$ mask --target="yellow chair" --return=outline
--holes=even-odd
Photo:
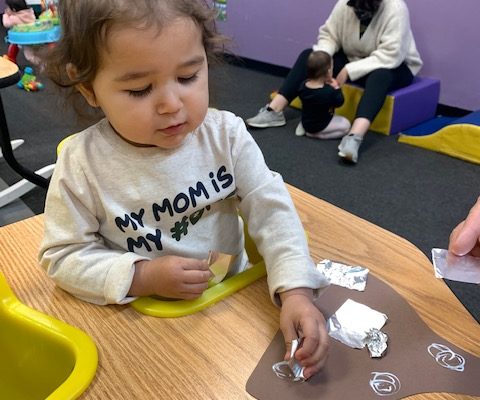
[[[0,275],[0,398],[4,399],[27,400],[53,400],[74,399],[80,397],[95,376],[98,360],[96,346],[90,337],[82,331],[74,327],[22,304],[15,296],[8,285],[2,273]]]
[[[73,134],[66,137],[61,141],[60,142],[57,146],[57,158],[63,148],[66,142],[75,136],[77,134]]]

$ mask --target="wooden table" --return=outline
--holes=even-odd
[[[246,381],[278,329],[278,309],[271,304],[264,278],[217,304],[195,315],[173,319],[160,319],[139,314],[129,306],[97,306],[85,303],[55,287],[38,265],[37,253],[42,234],[42,215],[0,228],[0,267],[12,289],[20,300],[30,306],[80,328],[89,334],[98,345],[99,363],[96,376],[82,398],[89,399],[209,399],[230,400],[251,398],[245,390]],[[397,236],[334,206],[289,186],[290,191],[308,234],[312,256],[316,262],[325,258],[366,266],[378,277],[387,282],[409,301],[418,313],[433,330],[456,345],[480,357],[480,327],[442,281],[435,278],[429,260],[412,244]],[[469,397],[444,394],[415,395],[414,399],[464,399]]]

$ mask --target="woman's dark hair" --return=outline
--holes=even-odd
[[[356,10],[366,11],[372,13],[372,15],[377,11],[380,6],[382,2],[382,0],[348,0],[347,5],[355,9]]]
[[[327,76],[328,71],[331,67],[331,62],[332,58],[329,54],[323,51],[313,51],[309,56],[307,60],[307,79],[316,79]]]
[[[12,11],[16,12],[30,8],[28,5],[27,5],[25,0],[6,0],[6,4]]]

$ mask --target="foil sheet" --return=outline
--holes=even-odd
[[[383,356],[387,348],[387,344],[388,336],[383,332],[375,328],[373,328],[368,331],[364,342],[368,349],[370,354],[370,358],[379,358]]]
[[[432,250],[432,259],[435,277],[447,279],[455,281],[480,284],[480,258],[467,255],[460,257],[456,256],[444,249],[434,248]]]
[[[287,361],[283,361],[275,363],[272,367],[273,372],[280,378],[283,379],[291,380],[295,382],[302,382],[306,380],[303,374],[304,369],[298,362],[295,358],[294,355],[297,350],[301,345],[303,338],[292,340],[292,343],[290,355],[290,359]]]
[[[210,285],[213,285],[221,282],[234,267],[235,263],[237,263],[239,257],[228,254],[221,253],[217,251],[210,251],[208,257],[207,262],[209,266],[209,269],[213,276],[209,281]]]
[[[327,321],[327,331],[331,337],[353,348],[364,348],[366,339],[369,331],[373,328],[380,330],[388,319],[386,315],[370,308],[367,306],[350,299],[347,299],[343,304]]]
[[[330,281],[330,283],[350,289],[360,291],[364,291],[366,286],[369,270],[366,268],[359,266],[351,266],[330,260],[325,259],[317,264],[317,270],[327,277]]]

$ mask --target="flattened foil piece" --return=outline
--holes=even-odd
[[[364,348],[366,335],[372,328],[381,329],[388,318],[385,314],[379,312],[367,306],[350,299],[347,299],[343,304],[327,321],[327,331],[331,337],[353,348]]]
[[[365,343],[369,351],[371,358],[381,358],[384,354],[387,348],[388,336],[383,332],[375,328],[373,328],[368,331],[365,339]]]
[[[442,278],[467,283],[480,284],[480,257],[475,257],[468,255],[460,257],[456,256],[444,249],[434,248],[432,250],[432,260],[434,268],[434,273],[436,278]]]
[[[303,338],[295,339],[292,342],[290,355],[290,359],[287,361],[282,361],[275,363],[272,367],[273,372],[281,379],[286,379],[291,380],[295,382],[304,382],[305,378],[303,374],[304,369],[298,362],[295,358],[294,355],[297,350],[302,344]]]
[[[359,266],[351,266],[330,260],[325,259],[317,264],[317,270],[323,274],[329,279],[331,284],[333,284],[355,290],[360,291],[364,291],[366,286],[369,270],[369,269]]]

